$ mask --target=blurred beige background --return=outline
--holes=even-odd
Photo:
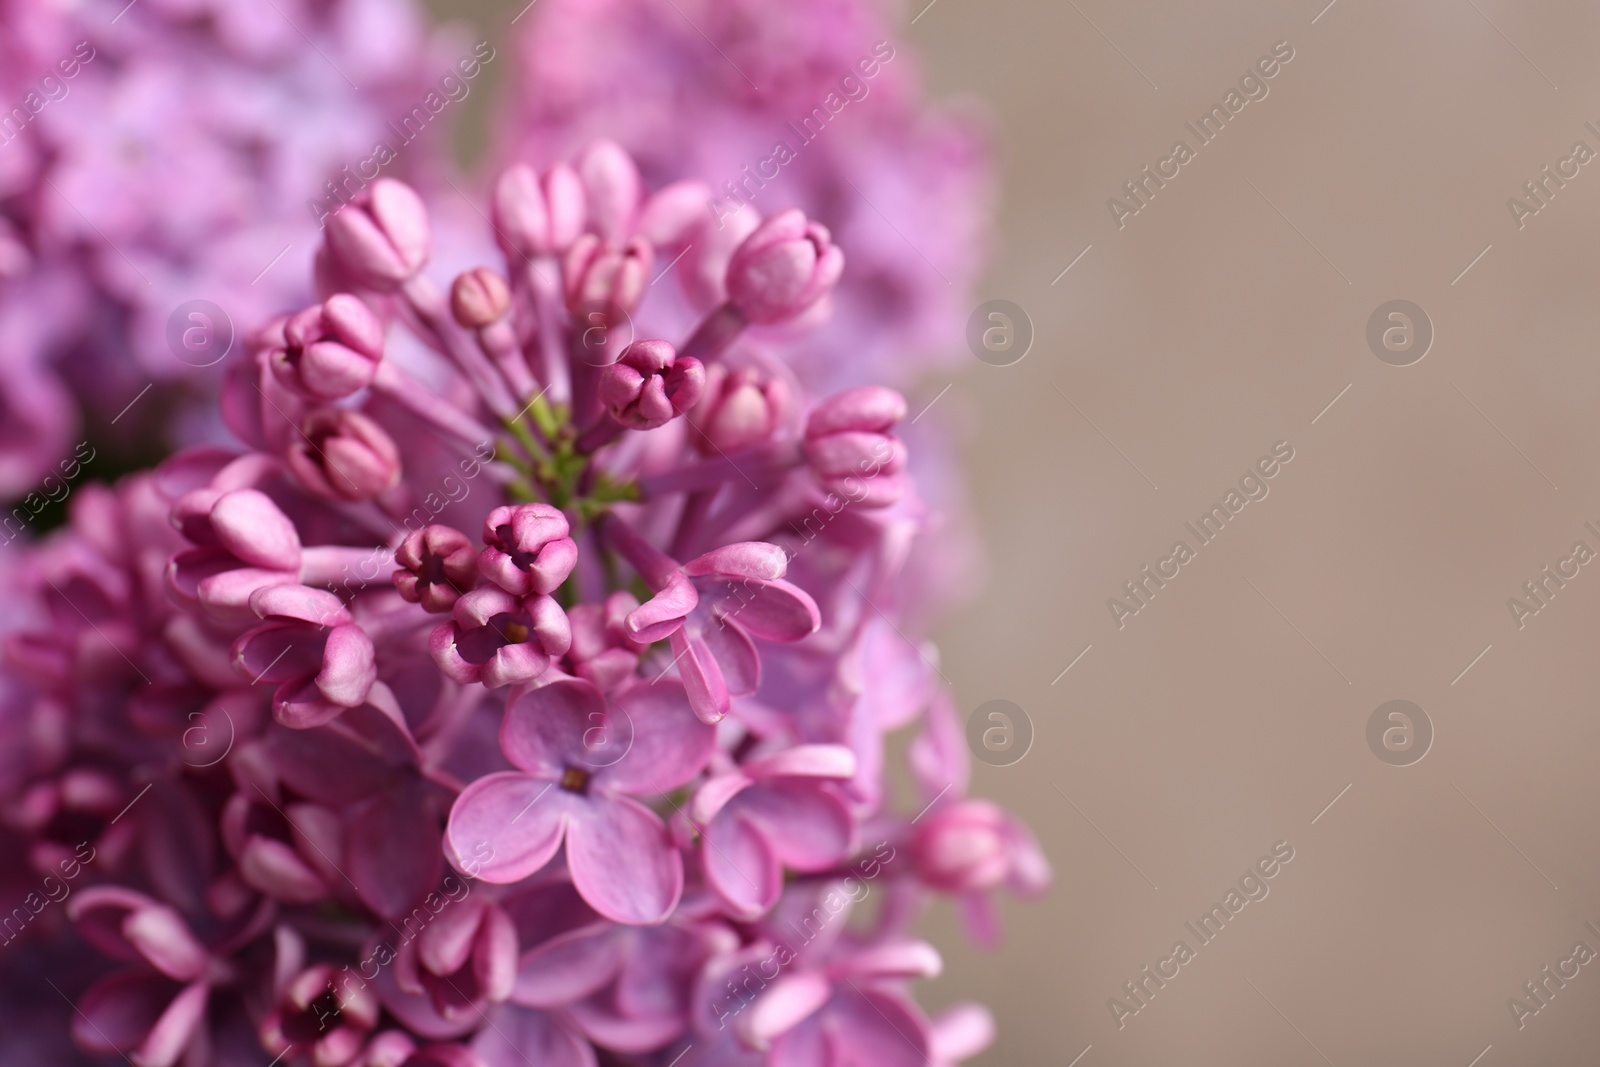
[[[963,712],[1000,697],[1025,708],[1038,734],[1028,757],[1008,768],[979,767],[973,790],[1008,803],[1036,827],[1059,875],[1045,902],[1007,907],[1007,942],[993,955],[965,949],[947,912],[931,923],[948,971],[924,992],[930,1005],[977,997],[994,1006],[1001,1032],[984,1065],[1579,1065],[1600,1062],[1600,959],[1583,966],[1521,1027],[1506,1003],[1585,944],[1600,952],[1600,876],[1596,627],[1600,620],[1600,564],[1581,567],[1520,630],[1506,602],[1583,542],[1600,550],[1600,437],[1591,413],[1600,390],[1594,235],[1600,231],[1600,162],[1580,167],[1520,229],[1506,202],[1584,143],[1600,153],[1600,8],[1487,0],[1244,2],[915,0],[903,13],[936,96],[975,95],[990,109],[1005,149],[1001,246],[983,293],[1025,308],[1037,337],[1025,360],[1003,369],[972,360],[940,405],[971,433],[965,449],[992,565],[986,592],[941,637]],[[1119,630],[1106,603],[1177,540],[1280,440],[1295,453],[1254,501]],[[1294,51],[1255,99],[1119,229],[1106,202],[1161,158],[1279,41]],[[1432,748],[1413,766],[1389,766],[1367,746],[1367,719],[1389,699],[1413,700],[1433,724]],[[1379,361],[1365,338],[1375,308],[1397,298],[1421,306],[1435,333],[1425,359],[1403,368]],[[1186,931],[1281,840],[1295,856],[1208,946]],[[1120,1028],[1107,1002],[1182,939],[1197,955]],[[924,402],[952,380],[927,381]]]

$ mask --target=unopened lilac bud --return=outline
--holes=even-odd
[[[602,238],[619,243],[633,233],[642,197],[642,184],[638,169],[631,156],[616,143],[608,140],[598,140],[587,145],[578,155],[574,164],[586,190],[589,224]]]
[[[894,390],[876,386],[866,386],[844,391],[824,401],[809,415],[805,433],[805,453],[817,482],[826,490],[865,506],[880,507],[894,503],[904,490],[899,476],[907,460],[903,443],[889,431],[906,413],[904,398]]]
[[[275,377],[289,390],[306,399],[327,402],[347,397],[370,384],[383,357],[384,326],[361,299],[343,292],[290,317],[274,329],[259,336],[267,347],[267,361]]]
[[[802,211],[793,208],[766,220],[734,251],[728,265],[726,284],[729,301],[749,322],[768,325],[789,321],[805,312],[831,291],[843,271],[843,253],[833,245],[827,228],[808,220]]]
[[[362,284],[381,290],[392,289],[413,277],[430,257],[431,233],[427,210],[417,192],[396,179],[380,178],[365,190],[353,202],[329,218],[326,224],[326,244],[336,273],[359,280]]]
[[[1004,886],[1027,897],[1042,893],[1051,880],[1050,864],[1027,828],[995,804],[982,799],[964,799],[938,807],[917,828],[911,844],[912,863],[919,880],[940,891],[955,893],[979,892]]]
[[[491,216],[497,242],[508,257],[519,259],[556,254],[566,249],[581,233],[585,222],[586,206],[582,181],[570,166],[560,163],[540,177],[526,164],[519,163],[506,168],[497,180],[491,201]]]
[[[610,246],[593,234],[584,234],[571,245],[563,261],[563,281],[568,309],[574,312],[591,309],[630,314],[642,298],[653,260],[653,249],[647,240],[636,236],[621,248]]]
[[[702,400],[690,417],[692,437],[697,448],[704,454],[728,453],[767,442],[778,430],[790,406],[789,386],[780,378],[763,379],[754,371],[743,368],[731,371],[719,364],[708,369]]]
[[[451,307],[454,318],[462,326],[471,329],[479,329],[490,325],[504,317],[510,309],[511,301],[509,289],[501,276],[489,268],[480,267],[462,273],[454,281],[451,291]]]
[[[431,525],[408,535],[394,553],[398,567],[393,576],[394,583],[401,596],[408,601],[419,604],[427,611],[437,613],[449,611],[461,595],[476,584],[478,552],[464,534],[448,526]]]
[[[354,501],[370,500],[395,485],[400,476],[400,454],[395,442],[375,421],[360,412],[336,409],[321,409],[310,414],[301,426],[301,434],[289,445],[285,458],[290,469],[308,490],[327,498]]]
[[[544,502],[496,507],[486,516],[483,534],[485,546],[479,557],[479,572],[507,592],[520,596],[551,593],[565,581],[577,563],[577,551],[566,516],[558,509]]]
[[[970,800],[957,803],[933,813],[917,829],[912,848],[913,862],[919,878],[928,885],[943,891],[963,893],[995,888],[1004,881],[1011,867],[1007,817],[999,808],[987,802]]]
[[[599,397],[617,421],[630,429],[649,430],[664,425],[698,403],[705,381],[705,370],[699,361],[690,357],[676,358],[673,347],[664,340],[643,340],[629,345],[616,363],[601,370],[598,386]]]

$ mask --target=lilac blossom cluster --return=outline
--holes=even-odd
[[[311,297],[308,270],[319,227],[306,205],[345,164],[360,160],[389,134],[386,124],[418,103],[467,48],[445,34],[433,38],[411,0],[155,0],[70,4],[31,0],[0,0],[0,498],[18,498],[54,467],[85,431],[112,453],[151,462],[175,442],[200,438],[214,426],[215,377],[173,353],[168,319],[185,301],[210,299],[242,326]],[[421,177],[420,154],[397,165],[393,173]]]
[[[382,177],[328,221],[314,261],[318,302],[261,324],[225,377],[218,408],[238,443],[188,448],[152,471],[75,494],[70,526],[44,541],[4,577],[26,596],[8,629],[0,721],[6,890],[19,889],[89,849],[69,898],[25,925],[0,974],[9,989],[42,972],[72,1004],[75,1046],[147,1067],[276,1063],[363,1067],[952,1065],[985,1047],[993,1022],[976,1004],[928,1017],[908,993],[911,982],[940,972],[939,954],[912,931],[927,900],[954,896],[979,937],[993,937],[996,892],[1040,893],[1050,870],[1027,828],[992,804],[967,797],[967,752],[951,701],[899,591],[934,517],[909,470],[902,395],[879,385],[813,393],[785,343],[850,284],[830,231],[794,208],[766,216],[731,250],[695,246],[706,190],[689,181],[650,190],[629,152],[602,140],[543,170],[514,163],[493,182],[486,214],[504,263],[434,280],[432,219],[421,195]],[[904,811],[887,797],[885,738],[911,728],[910,770],[921,795]],[[656,298],[699,312],[675,342],[641,333]],[[657,264],[684,257],[681,293],[653,286]],[[28,1048],[69,1060],[43,1033]]]
[[[564,158],[596,136],[615,140],[630,151],[649,180],[660,187],[684,178],[704,180],[692,242],[703,249],[698,289],[716,289],[721,263],[766,215],[785,205],[801,208],[851,250],[852,282],[836,294],[830,318],[789,341],[796,366],[806,384],[825,389],[880,382],[899,386],[966,351],[958,342],[972,307],[967,297],[985,261],[993,182],[987,131],[966,109],[925,101],[915,58],[891,31],[883,4],[853,0],[776,4],[755,0],[540,0],[524,21],[515,95],[504,117],[507,145],[542,165]],[[684,320],[663,300],[659,312],[673,328]]]

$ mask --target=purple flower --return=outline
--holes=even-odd
[[[357,298],[348,294],[336,294],[323,303],[296,314],[268,333],[267,341],[272,345],[266,357],[272,372],[285,387],[308,400],[333,401],[347,397],[370,384],[383,356],[383,323]]]
[[[314,1067],[340,1067],[353,1061],[378,1023],[379,1001],[368,989],[345,981],[336,986],[334,981],[340,977],[337,967],[316,963],[288,979],[278,993],[276,1004],[259,1025],[261,1044],[270,1053],[284,1055],[291,1051],[303,1052]]]
[[[455,320],[464,327],[482,329],[505,317],[511,306],[511,296],[504,280],[498,273],[487,268],[477,268],[458,275],[451,288],[451,309]]]
[[[566,845],[566,860],[575,886],[594,910],[616,922],[646,924],[664,921],[676,904],[683,888],[683,863],[661,818],[631,795],[655,795],[683,784],[703,769],[714,743],[714,731],[695,719],[682,686],[671,682],[641,684],[609,701],[591,684],[573,678],[555,682],[521,696],[508,707],[500,737],[501,750],[518,770],[485,776],[464,789],[451,813],[447,834],[453,862],[465,866],[483,840],[493,849],[493,858],[478,868],[478,876],[493,883],[513,883],[540,870]],[[613,763],[598,739],[625,729],[631,736],[631,747]]]
[[[842,392],[818,405],[808,417],[805,433],[805,452],[815,477],[825,490],[872,508],[892,505],[904,491],[898,476],[906,465],[906,450],[900,440],[889,432],[906,413],[905,401],[897,391],[881,387],[864,386]]]
[[[707,723],[717,723],[731,707],[731,696],[753,692],[759,682],[760,660],[752,638],[778,642],[796,642],[816,631],[821,619],[815,602],[805,591],[781,579],[788,567],[785,552],[772,544],[750,542],[728,545],[698,557],[679,567],[618,525],[613,527],[620,551],[631,556],[657,594],[629,615],[626,624],[630,636],[644,644],[668,638],[694,710]]]
[[[727,455],[770,441],[783,423],[791,406],[789,388],[783,379],[775,377],[762,378],[756,371],[747,368],[731,369],[719,364],[708,369],[702,400],[689,416],[696,445],[702,452]]]
[[[843,952],[820,968],[802,968],[778,978],[736,1022],[737,1031],[746,1044],[759,1050],[771,1049],[771,1062],[798,1067],[827,1067],[843,1052],[856,1062],[895,1067],[925,1067],[930,1049],[929,1026],[923,1014],[893,986],[907,979],[937,977],[943,966],[936,951],[923,941],[888,942],[853,952]]]
[[[28,956],[0,956],[0,985],[17,988],[16,958],[82,986],[84,945],[129,966],[93,986],[74,1032],[87,1049],[129,1048],[151,1064],[289,1059],[334,1067],[588,1067],[621,1059],[741,1067],[882,1061],[948,1066],[988,1041],[988,1016],[967,1007],[929,1023],[904,989],[938,962],[904,932],[929,893],[952,893],[970,919],[999,886],[1038,891],[1049,870],[1021,824],[966,794],[964,742],[920,638],[929,624],[919,590],[942,557],[919,557],[938,498],[919,497],[895,429],[906,408],[892,389],[858,387],[815,404],[808,376],[774,356],[827,318],[839,255],[822,232],[796,215],[707,226],[704,184],[684,178],[652,192],[626,151],[599,141],[568,165],[508,170],[492,193],[504,268],[458,269],[483,250],[442,248],[448,289],[436,284],[430,235],[456,240],[408,187],[380,182],[330,217],[315,268],[325,302],[259,328],[223,377],[221,420],[242,442],[193,448],[115,487],[76,490],[67,528],[0,561],[18,595],[3,629],[9,673],[0,683],[0,813],[8,870],[86,879],[72,906],[84,939],[62,940],[51,917],[27,926]],[[922,721],[910,758],[927,810],[911,821],[886,796],[888,733]],[[611,316],[628,309],[689,339],[633,343]],[[646,282],[641,265],[672,254],[691,302]],[[886,906],[846,921],[861,885],[883,889]],[[251,37],[233,9],[204,24]]]
[[[464,592],[476,585],[478,553],[464,534],[448,526],[432,525],[408,535],[396,551],[396,561],[399,566],[393,577],[396,588],[407,601],[420,604],[429,612],[448,612]]]
[[[381,290],[398,286],[411,279],[430,256],[432,237],[427,212],[419,196],[407,184],[382,177],[327,221],[326,247],[335,270],[357,282]]]
[[[547,504],[535,503],[495,508],[484,521],[483,536],[485,547],[479,557],[479,569],[482,575],[511,594],[520,595],[553,593],[566,579],[576,564],[576,549],[566,517],[557,509]]]
[[[529,258],[557,254],[571,245],[582,231],[586,212],[584,187],[576,172],[566,163],[558,163],[541,177],[525,164],[514,164],[502,172],[495,187],[492,200],[493,224],[496,237],[508,255]]]
[[[737,771],[709,779],[697,792],[690,812],[704,831],[703,858],[707,879],[723,903],[739,918],[757,918],[773,907],[784,886],[784,870],[820,871],[844,859],[853,843],[854,823],[849,807],[828,789],[827,782],[851,779],[857,771],[854,753],[840,745],[799,745],[767,757],[746,762]]]
[[[446,676],[461,684],[480,682],[493,689],[530,682],[544,674],[554,659],[565,653],[571,644],[571,630],[566,616],[554,599],[540,594],[519,598],[495,586],[482,586],[458,598],[452,610],[454,621],[435,627],[429,645],[435,662]]]
[[[671,345],[664,341],[635,341],[625,349],[617,362],[602,369],[598,386],[600,398],[615,419],[628,429],[647,430],[662,426],[694,406],[699,400],[705,379],[705,370],[697,359],[676,357]]]
[[[296,528],[271,499],[258,490],[246,488],[219,493],[207,489],[186,495],[174,512],[175,524],[197,546],[174,555],[168,571],[169,585],[180,598],[197,603],[222,618],[245,619],[253,617],[248,603],[251,594],[269,585],[297,582],[302,561],[301,543]]]
[[[287,466],[306,488],[317,495],[337,500],[366,501],[382,495],[397,483],[400,475],[400,451],[396,444],[377,422],[359,412],[330,408],[313,411],[300,425],[298,438],[292,440],[285,454]]]
[[[259,589],[250,596],[249,607],[263,622],[239,637],[231,652],[235,668],[255,683],[277,684],[273,700],[275,718],[286,725],[302,728],[321,724],[364,702],[376,678],[374,644],[342,602],[334,594],[297,584],[278,584]]]
[[[832,244],[828,230],[820,224],[808,221],[799,209],[791,209],[767,219],[737,247],[727,266],[728,300],[747,321],[768,326],[799,317],[830,292],[839,279],[844,267],[843,253]]]
[[[945,892],[960,893],[978,892],[1006,885],[1023,894],[1038,895],[1049,883],[1049,868],[1032,837],[1024,827],[996,805],[984,800],[960,800],[927,816],[927,821],[918,827],[912,848],[918,876],[930,885]]]

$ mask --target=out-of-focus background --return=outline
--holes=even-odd
[[[1010,301],[1023,315],[979,322],[1034,335],[1024,359],[1006,350],[925,382],[913,410],[935,398],[965,457],[990,562],[982,594],[942,632],[943,665],[965,715],[994,698],[1012,701],[1032,723],[1033,747],[1011,766],[980,766],[974,786],[1030,820],[1059,874],[1044,902],[1010,906],[999,952],[968,949],[945,912],[931,926],[948,964],[928,1003],[980,997],[996,1009],[1001,1036],[981,1064],[1585,1065],[1600,1061],[1600,788],[1600,672],[1592,651],[1600,605],[1600,450],[1595,235],[1600,227],[1600,8],[1483,0],[1155,3],[914,1],[900,19],[937,97],[971,96],[990,113],[1004,155],[1001,234],[980,299]],[[1291,855],[1206,945],[1190,929],[1272,850]],[[1216,504],[1233,513],[1210,544],[1188,530]],[[1217,106],[1229,119],[1207,144],[1192,130]],[[509,5],[482,0],[466,14],[503,22]],[[1271,479],[1240,481],[1277,448]],[[1123,587],[1138,579],[1153,593],[1142,608]],[[475,119],[463,134],[470,155],[484,128]],[[1169,563],[1181,539],[1194,558]],[[1180,940],[1194,958],[1169,963]]]

